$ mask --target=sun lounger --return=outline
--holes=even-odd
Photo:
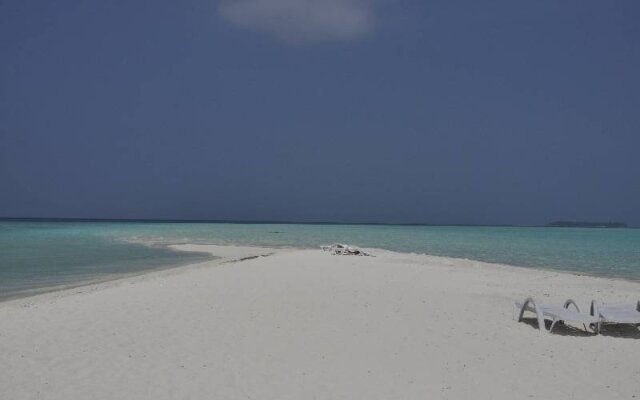
[[[640,324],[640,301],[636,304],[605,304],[592,300],[591,306],[590,315],[600,317],[600,321],[598,321],[596,328],[596,332],[600,332],[601,327],[604,323],[627,324],[636,325]]]
[[[538,304],[531,298],[527,298],[523,303],[516,302],[515,307],[520,310],[519,313],[518,322],[522,321],[524,312],[528,311],[536,314],[539,329],[543,331],[546,330],[544,319],[552,321],[550,328],[548,332],[551,333],[556,324],[561,321],[565,322],[582,323],[586,331],[588,331],[587,326],[599,323],[601,317],[582,313],[581,313],[575,301],[570,299],[565,302],[563,306],[558,306]],[[571,305],[575,306],[575,311],[567,308]]]
[[[329,246],[330,245],[321,246],[321,250],[329,252],[333,255],[348,255],[369,256],[374,256],[369,253],[364,251],[357,247],[344,244],[334,244]]]

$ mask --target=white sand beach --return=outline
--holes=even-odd
[[[571,297],[586,309],[591,299],[636,302],[640,297],[640,283],[418,255],[371,250],[377,257],[332,256],[319,250],[286,250],[192,245],[181,249],[207,251],[224,258],[199,264],[124,279],[0,303],[0,399],[14,400],[31,399],[388,399],[623,399],[640,398],[640,331],[636,328],[607,329],[600,337],[584,333],[579,327],[561,326],[551,335],[539,332],[533,323],[514,322],[512,303],[529,295],[547,303],[559,304]]]

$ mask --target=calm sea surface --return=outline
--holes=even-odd
[[[525,227],[448,227],[426,226],[275,224],[181,223],[163,223],[15,222],[0,221],[0,299],[4,299],[144,271],[204,260],[210,258],[204,254],[173,252],[163,245],[178,243],[200,243],[312,248],[336,242],[400,251],[470,259],[529,267],[556,269],[595,275],[640,280],[640,229],[529,228]]]

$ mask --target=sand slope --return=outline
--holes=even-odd
[[[561,328],[556,336],[541,334],[531,325],[512,321],[512,301],[528,295],[560,304],[568,295],[586,306],[593,295],[606,300],[637,301],[640,296],[640,284],[442,258],[376,251],[376,258],[331,256],[316,250],[254,250],[200,246],[190,246],[232,259],[270,253],[275,254],[239,262],[211,262],[96,286],[0,303],[0,399],[423,399],[427,398],[474,399],[595,399],[640,398],[640,332],[636,328],[606,331],[601,337],[585,336],[578,329]]]

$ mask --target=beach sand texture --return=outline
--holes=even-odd
[[[587,335],[577,327],[561,326],[551,335],[538,332],[532,318],[526,323],[514,322],[512,302],[531,295],[543,302],[560,304],[569,297],[586,309],[591,299],[636,302],[640,297],[639,283],[436,257],[371,250],[377,257],[332,256],[319,250],[264,249],[209,246],[179,246],[186,250],[208,251],[224,259],[83,287],[0,303],[0,399],[296,399],[625,399],[640,398],[640,331],[633,327],[609,329],[599,336]]]

